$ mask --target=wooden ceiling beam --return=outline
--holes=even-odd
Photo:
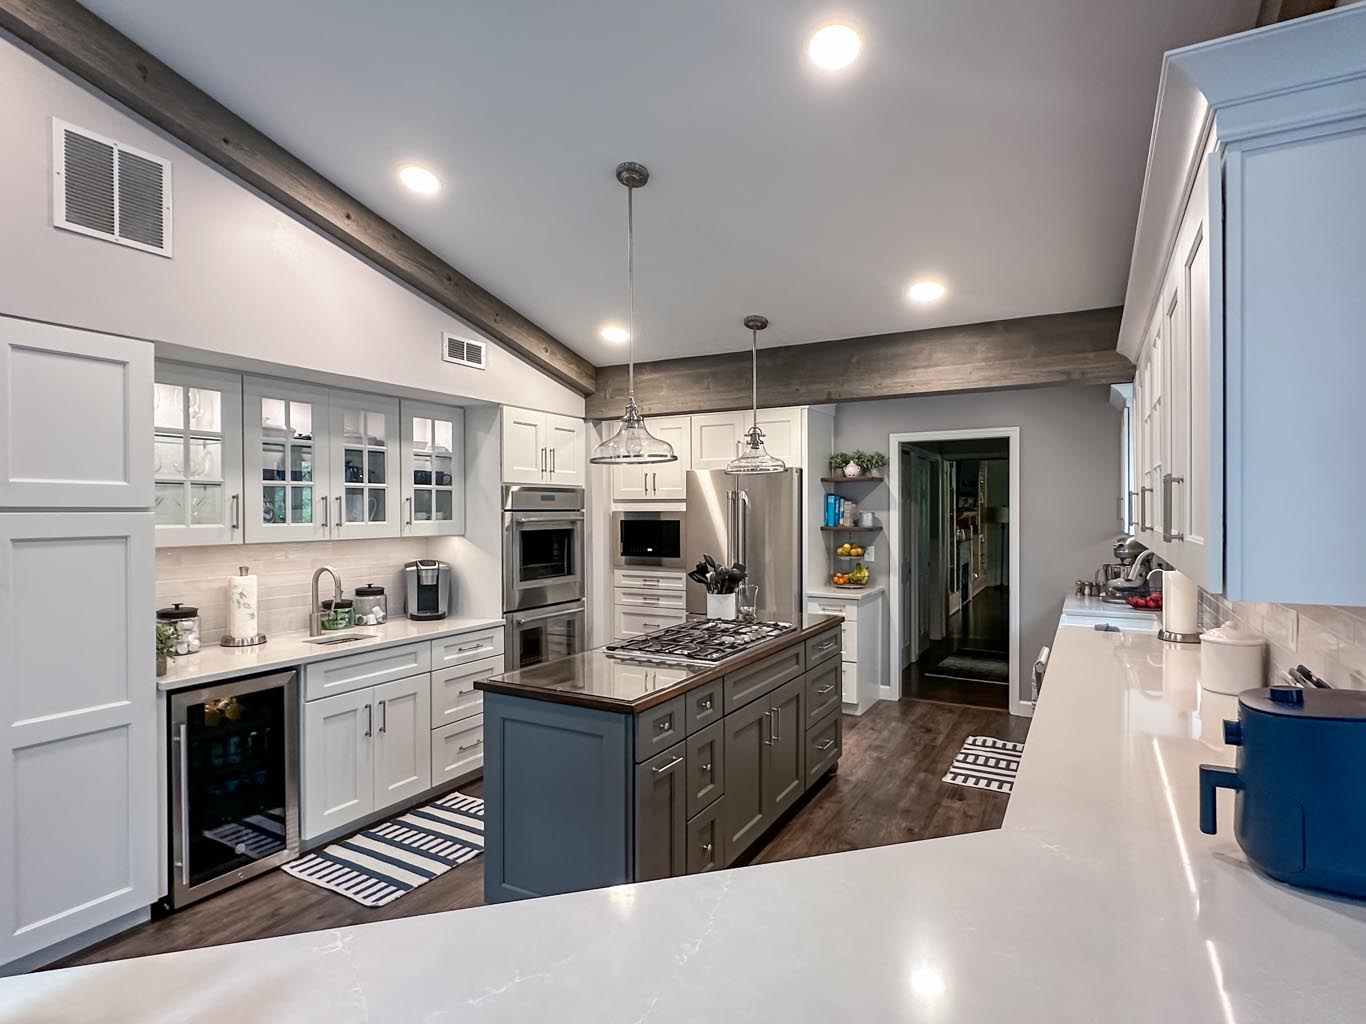
[[[261,192],[307,222],[585,396],[595,390],[595,366],[559,340],[415,241],[74,0],[0,0],[0,27]]]
[[[1132,381],[1135,366],[1116,349],[1122,307],[1109,308],[765,349],[759,351],[759,403],[766,408],[1064,384],[1106,384]],[[748,408],[751,401],[750,353],[737,352],[637,364],[635,394],[646,415],[726,411]],[[627,387],[627,367],[619,365],[598,368],[599,389],[587,398],[587,415],[591,418],[615,418],[621,414]]]

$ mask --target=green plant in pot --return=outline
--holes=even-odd
[[[855,451],[850,459],[859,467],[862,475],[877,476],[887,464],[887,457],[879,452],[871,452]]]
[[[166,622],[156,622],[156,673],[158,677],[165,675],[168,669],[168,659],[174,658],[178,640],[178,632],[175,627]]]

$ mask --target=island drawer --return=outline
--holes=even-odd
[[[480,714],[482,709],[482,692],[474,688],[477,681],[502,672],[504,668],[504,658],[500,656],[481,660],[470,664],[433,670],[431,690],[431,723],[434,729]]]
[[[841,628],[833,628],[828,631],[806,641],[805,649],[806,663],[808,670],[826,659],[839,659],[841,651]]]
[[[689,692],[684,697],[686,708],[686,731],[690,735],[723,718],[722,680],[718,679],[710,683]]]
[[[501,627],[494,627],[485,630],[446,637],[431,641],[431,668],[435,670],[461,665],[504,654],[505,630]]]
[[[837,763],[842,752],[842,713],[837,709],[829,714],[826,718],[809,726],[806,733],[806,782],[808,786],[812,784]]]
[[[655,571],[628,569],[615,569],[613,578],[614,586],[620,588],[677,590],[681,592],[685,590],[685,573],[681,571]]]
[[[656,755],[682,740],[686,733],[685,719],[685,694],[641,713],[636,716],[635,761],[642,762]]]
[[[722,724],[717,722],[688,737],[685,746],[685,765],[687,772],[686,813],[690,819],[701,811],[724,793],[724,749]]]
[[[482,714],[432,730],[431,735],[431,781],[434,786],[453,780],[482,767],[484,746]]]
[[[395,647],[303,665],[302,670],[303,694],[306,701],[373,686],[386,682],[429,672],[431,665],[431,650],[428,641]]]
[[[806,674],[806,703],[808,724],[816,722],[841,705],[841,679],[843,664],[839,659],[831,659]]]
[[[720,796],[697,815],[689,820],[687,827],[686,869],[688,874],[700,873],[721,868],[721,814],[725,796]]]
[[[724,712],[728,714],[761,697],[786,682],[802,674],[805,667],[805,650],[803,644],[798,643],[756,662],[728,674],[723,678],[723,696]]]
[[[682,591],[661,591],[618,589],[614,592],[617,606],[647,609],[656,608],[664,608],[681,611],[685,608],[686,594]]]

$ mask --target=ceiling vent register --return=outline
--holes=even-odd
[[[446,332],[443,336],[442,357],[445,361],[482,370],[487,368],[487,347],[484,341],[460,337]]]
[[[53,119],[53,226],[167,257],[171,257],[171,170],[169,161],[126,146],[82,128]]]

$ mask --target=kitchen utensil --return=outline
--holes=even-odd
[[[1252,864],[1270,877],[1288,884],[1366,897],[1366,858],[1362,858],[1362,836],[1366,815],[1366,788],[1360,784],[1360,774],[1344,767],[1361,764],[1366,747],[1366,691],[1280,686],[1246,690],[1238,696],[1238,720],[1224,722],[1224,742],[1237,748],[1236,767],[1200,765],[1200,828],[1207,834],[1217,833],[1216,804],[1218,788],[1234,789],[1234,836]]]
[[[170,624],[177,631],[176,657],[198,652],[201,648],[200,621],[197,607],[176,603],[170,607],[158,609],[156,613],[157,620]]]
[[[1216,693],[1233,694],[1260,687],[1265,680],[1264,666],[1266,642],[1263,638],[1228,621],[1221,627],[1206,632],[1200,637],[1201,657],[1201,686]]]
[[[1331,689],[1332,687],[1324,680],[1316,675],[1303,665],[1298,665],[1286,674],[1296,683],[1305,688]]]
[[[355,588],[354,611],[355,625],[381,625],[387,621],[387,599],[384,588],[373,584]]]

